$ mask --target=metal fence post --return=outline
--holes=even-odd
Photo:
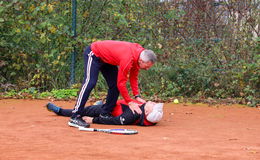
[[[77,0],[72,0],[72,33],[73,37],[71,38],[76,39],[77,35],[76,29],[77,15]],[[70,85],[74,84],[75,82],[75,61],[76,51],[76,47],[74,44],[73,49],[73,50],[71,54],[71,66],[70,81]]]

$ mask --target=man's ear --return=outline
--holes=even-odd
[[[144,108],[145,114],[146,115],[148,115],[149,111],[148,109]],[[145,105],[144,107],[146,107]]]
[[[148,112],[149,111],[145,110],[145,115],[148,115]]]

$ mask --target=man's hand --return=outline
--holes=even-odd
[[[83,119],[88,123],[93,123],[93,117],[84,116]]]
[[[139,106],[140,105],[134,102],[130,102],[128,103],[129,107],[133,113],[137,112],[138,114],[142,114],[142,112]]]
[[[139,97],[137,97],[136,100],[142,103],[146,103],[147,102],[143,99]]]

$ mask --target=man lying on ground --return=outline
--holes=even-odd
[[[149,126],[154,125],[160,121],[162,119],[163,115],[163,103],[157,103],[149,101],[141,105],[140,108],[142,112],[141,114],[135,113],[137,112],[133,113],[132,111],[124,100],[118,100],[115,107],[112,112],[113,117],[103,117],[99,116],[103,105],[93,105],[86,107],[84,107],[83,115],[85,120],[89,123],[105,124],[112,125],[129,125],[133,124],[143,126]],[[48,110],[53,112],[60,116],[64,116],[69,117],[73,114],[71,109],[64,109],[55,105],[49,102],[46,106]]]

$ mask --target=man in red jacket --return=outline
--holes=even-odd
[[[139,107],[139,104],[134,101],[129,95],[126,84],[129,79],[133,94],[136,100],[143,103],[147,102],[141,98],[139,93],[138,84],[138,78],[139,70],[142,69],[148,70],[156,61],[156,56],[153,51],[144,49],[140,44],[121,41],[106,40],[104,41],[98,41],[91,44],[91,46],[87,47],[84,53],[84,63],[85,61],[84,70],[84,79],[83,84],[74,107],[73,113],[68,123],[70,126],[77,127],[87,127],[91,126],[82,119],[84,107],[89,97],[90,93],[95,86],[98,79],[98,75],[100,71],[104,77],[108,85],[108,93],[106,99],[106,103],[104,104],[100,113],[100,117],[107,118],[111,117],[111,113],[113,109],[116,104],[119,94],[120,93],[129,107],[132,112],[136,112],[139,114],[143,113]]]
[[[102,109],[102,104],[96,105],[92,105],[84,108],[82,116],[84,116],[83,118],[89,123],[105,124],[112,125],[134,125],[132,124],[143,126],[149,126],[154,125],[160,121],[162,119],[163,115],[163,103],[156,103],[149,101],[141,105],[140,108],[142,112],[141,114],[133,113],[130,109],[126,102],[123,100],[118,100],[112,112],[113,117],[100,117],[99,114],[101,113]],[[65,116],[70,117],[72,114],[72,109],[64,109],[55,105],[49,102],[46,106],[48,110],[53,112],[60,116]],[[136,102],[139,103],[141,102]]]

